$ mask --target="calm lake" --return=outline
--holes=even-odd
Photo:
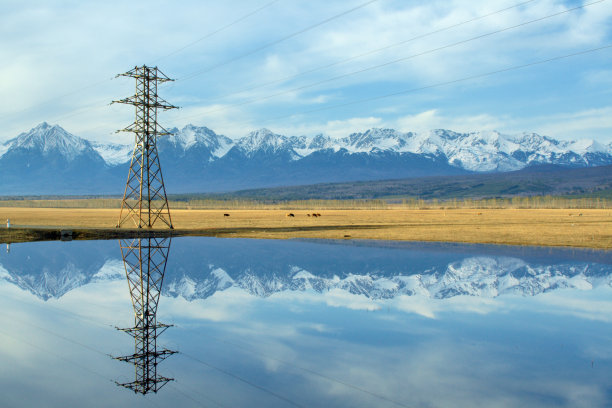
[[[104,241],[40,242],[1,246],[0,261],[0,406],[6,407],[397,407],[612,407],[612,252],[475,245],[352,241],[187,238]]]

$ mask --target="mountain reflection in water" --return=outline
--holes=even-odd
[[[1,406],[148,406],[153,405],[254,407],[319,406],[339,407],[404,406],[463,407],[486,406],[603,407],[612,405],[609,377],[612,367],[612,252],[601,251],[423,243],[300,240],[280,241],[202,238],[174,238],[170,255],[170,239],[149,239],[121,241],[99,241],[43,242],[12,245],[10,253],[0,253],[0,364],[11,370],[0,370]],[[133,366],[118,363],[107,357],[126,354],[129,337],[113,328],[124,327],[134,338],[134,353],[122,358]],[[129,393],[114,383],[118,382],[137,393]],[[180,353],[162,362],[173,349]]]
[[[506,294],[534,295],[563,288],[587,289],[612,283],[612,254],[602,251],[536,248],[519,248],[478,245],[407,243],[393,243],[361,242],[357,243],[309,241],[256,241],[206,238],[194,239],[178,239],[166,276],[162,294],[191,300],[204,299],[232,287],[237,287],[255,296],[265,297],[277,292],[314,290],[320,292],[337,289],[375,299],[388,299],[403,295],[419,295],[440,299],[463,295],[491,298]],[[29,291],[44,300],[61,297],[71,290],[90,283],[125,278],[122,262],[108,241],[74,242],[78,249],[53,243],[27,244],[28,251],[17,250],[17,244],[10,257],[2,259],[0,277]],[[53,253],[52,257],[47,256],[50,246]]]

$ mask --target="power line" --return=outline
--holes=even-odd
[[[585,4],[569,9],[549,15],[501,29],[493,31],[463,40],[425,51],[383,63],[347,73],[294,88],[282,91],[272,94],[225,106],[202,113],[208,114],[229,109],[230,108],[255,103],[283,95],[299,91],[329,82],[381,68],[421,56],[433,53],[442,50],[450,48],[490,36],[538,22],[587,7],[604,1],[606,0],[599,0]],[[196,117],[195,115],[183,117],[184,118]]]
[[[308,74],[335,66],[360,58],[370,55],[396,47],[436,34],[473,22],[519,7],[537,0],[528,0],[514,5],[458,23],[451,25],[432,31],[395,43],[363,53],[359,54],[325,65],[316,67],[296,74],[271,81],[246,88],[218,97],[219,99],[223,98],[244,92],[283,82]]]
[[[154,65],[155,63],[165,59],[178,53],[204,40],[213,36],[218,33],[227,29],[241,22],[246,19],[278,2],[279,0],[274,0],[248,13],[226,25],[221,27],[194,41],[165,55],[154,60],[150,65]]]
[[[210,33],[188,44],[152,61],[157,62],[176,54],[210,37],[235,25],[280,1],[281,0],[273,0],[254,10]],[[61,95],[55,96],[44,101],[17,112],[11,113],[10,116],[28,111],[50,103],[95,87],[105,84],[114,79],[114,77],[107,79],[90,84]],[[0,121],[6,119],[10,115],[5,115],[0,117]],[[97,106],[93,108],[98,108],[102,106]],[[91,109],[83,110],[84,112]]]
[[[178,78],[177,81],[186,81],[200,75],[211,71],[246,57],[254,54],[297,36],[346,15],[369,5],[380,0],[369,0],[369,1],[330,17],[324,20],[299,30],[269,43],[263,45],[252,50],[234,57],[221,63],[209,67],[202,70],[196,71],[181,78]]]
[[[351,101],[344,103],[298,112],[267,119],[269,121],[287,118],[299,114],[306,114],[334,109],[347,106],[389,98],[401,95],[444,86],[468,81],[520,69],[578,56],[599,51],[606,49],[612,48],[612,43],[608,45],[554,57],[529,63],[513,66],[493,71],[477,74],[448,81],[436,83],[420,87],[412,88],[396,92]],[[241,122],[245,124],[249,122]]]
[[[105,80],[99,81],[76,89],[70,92],[53,97],[46,100],[38,103],[29,107],[16,112],[10,113],[9,115],[5,115],[0,118],[0,120],[4,120],[11,116],[26,112],[39,107],[46,105],[50,103],[81,92],[98,86],[106,83],[112,80],[114,78],[110,78]]]
[[[253,54],[313,29],[364,7],[379,0],[370,0],[357,6],[300,30],[267,44],[233,58],[224,62],[203,70],[191,74],[177,80],[185,81],[240,59]],[[234,25],[243,20],[272,5],[281,0],[274,0],[240,18],[217,30],[160,58],[156,61],[160,60],[177,53],[209,37]],[[91,85],[65,95],[50,99],[45,104],[52,101],[97,85],[107,82],[104,81]],[[85,109],[81,109],[81,113],[77,113],[79,110],[70,113],[64,116],[71,117],[93,109],[98,108],[102,106],[92,106],[91,108]]]

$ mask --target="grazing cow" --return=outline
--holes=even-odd
[[[582,216],[584,214],[580,213],[579,212],[578,216]]]
[[[224,215],[223,213],[224,217],[228,217],[231,215],[228,213],[224,213]]]
[[[319,217],[322,215],[319,213],[317,213],[316,216]]]
[[[312,215],[308,214],[307,213],[307,217],[310,217]]]
[[[319,216],[315,213],[313,213],[312,215],[313,217],[317,217]]]
[[[289,217],[293,217],[296,216],[292,213],[287,213],[286,216]]]

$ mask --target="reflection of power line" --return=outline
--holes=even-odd
[[[27,322],[21,319],[17,319],[11,318],[11,321],[21,324],[29,326],[41,331],[70,343],[77,345],[95,353],[100,354],[105,356],[109,356],[109,354],[103,352],[88,345],[83,343],[67,337],[63,335],[52,331],[35,324]],[[12,317],[5,313],[0,311],[0,314],[8,317]],[[90,321],[86,320],[88,323],[92,323]]]
[[[135,342],[135,354],[114,358],[133,364],[135,368],[135,381],[127,383],[116,383],[122,386],[131,389],[136,393],[146,394],[150,392],[157,392],[172,379],[159,375],[157,371],[158,364],[166,358],[177,352],[162,348],[158,348],[157,339],[170,325],[157,323],[156,316],[170,246],[171,238],[140,238],[129,240],[120,240],[120,246],[134,311],[134,327],[121,330],[131,335]]]
[[[597,1],[579,6],[549,15],[497,30],[459,41],[439,47],[383,63],[361,69],[311,83],[272,94],[261,97],[254,98],[241,102],[220,107],[216,109],[204,112],[204,114],[208,114],[229,109],[231,108],[263,101],[279,96],[288,94],[332,82],[355,75],[385,67],[418,57],[458,46],[473,41],[531,24],[584,8],[591,5],[603,2],[604,0],[597,0]],[[194,116],[188,116],[183,118],[189,118]]]
[[[229,408],[228,406],[221,403],[198,391],[191,388],[189,391],[205,399],[215,405],[221,408]],[[184,390],[177,386],[177,382],[168,385],[168,387],[174,389],[189,399],[203,406],[201,402],[196,400],[192,397]]]
[[[240,54],[230,59],[223,62],[198,71],[196,71],[177,80],[185,81],[218,68],[224,66],[248,56],[252,55],[292,38],[302,34],[327,23],[341,17],[360,9],[379,0],[370,0],[366,2],[321,21],[312,25],[299,30],[276,40],[254,49],[242,54]]]
[[[180,352],[180,354],[197,362],[207,367],[211,368],[224,374],[248,385],[255,388],[260,390],[276,398],[286,402],[293,406],[300,408],[305,408],[304,406],[286,397],[264,387],[254,383],[225,369],[216,366],[184,352]]]
[[[115,327],[112,325],[98,322],[96,319],[90,316],[84,316],[77,313],[73,311],[62,309],[52,305],[44,303],[44,310],[52,309],[54,314],[62,314],[66,316],[70,316],[71,320],[75,318],[85,323],[93,324],[102,327]],[[25,301],[21,298],[13,296],[10,294],[3,294],[3,298],[10,297],[12,301],[17,301],[25,305],[32,305],[32,304]],[[37,303],[33,305],[42,309],[43,304]],[[95,303],[88,302],[89,305],[95,305]],[[97,306],[101,308],[104,307],[98,304]]]
[[[110,379],[99,372],[81,364],[81,363],[65,357],[45,348],[35,344],[25,339],[16,337],[0,330],[0,334],[22,343],[24,343],[48,355],[53,356],[58,359],[66,362],[78,368],[91,373],[109,382],[116,383],[116,381]],[[47,330],[34,326],[65,341],[84,347],[99,354],[108,355],[100,351],[87,346],[82,343],[71,340],[65,337]],[[149,399],[149,403],[155,406],[159,406],[159,405]]]
[[[252,86],[218,97],[218,99],[225,98],[233,95],[271,85],[284,82],[301,76],[332,67],[357,59],[383,51],[409,43],[436,34],[473,22],[522,6],[536,0],[528,0],[502,9],[467,20],[441,28],[436,30],[421,34],[411,38],[363,53],[359,54],[328,64],[320,66],[295,74],[264,83]]]
[[[9,318],[11,322],[29,326],[69,343],[73,344],[100,355],[109,357],[109,354],[93,347],[89,345],[67,337],[63,335],[29,322],[22,319],[16,319],[12,316],[0,311],[0,314]],[[37,349],[80,368],[90,372],[108,381],[116,384],[117,382],[108,378],[102,374],[73,360],[49,351],[41,347],[26,340],[21,339],[0,330],[0,334],[10,337],[18,341],[23,342]],[[106,328],[114,326],[109,324],[101,323],[91,317],[84,317],[72,311],[64,310],[45,303],[45,309],[52,309],[54,314],[63,314],[79,320],[86,323]],[[183,390],[170,386],[186,398],[202,406],[204,405]],[[196,394],[206,399],[223,408],[226,407],[211,398],[196,391],[191,390]],[[9,294],[11,300],[20,302],[31,306],[33,304],[25,302],[22,298],[13,297]],[[160,406],[150,399],[148,402],[154,406]],[[36,306],[41,306],[41,304],[36,303]]]
[[[0,329],[0,334],[13,339],[19,342],[20,344],[23,343],[28,345],[43,352],[48,355],[51,355],[57,358],[77,367],[81,369],[89,372],[108,381],[113,382],[113,380],[109,379],[104,375],[98,372],[71,359],[65,357],[56,353],[51,350],[45,348],[31,342],[26,339],[21,338],[17,337],[12,334],[7,333]]]
[[[231,345],[248,353],[269,359],[294,368],[311,375],[318,377],[327,381],[342,385],[364,393],[379,399],[389,402],[398,406],[407,407],[407,405],[380,394],[376,393],[355,385],[329,376],[308,368],[298,365],[294,363],[271,356],[260,352],[236,342],[218,338],[214,336],[207,334],[206,337],[221,343]],[[182,329],[190,330],[202,336],[202,334],[194,330],[187,327],[181,326]]]

